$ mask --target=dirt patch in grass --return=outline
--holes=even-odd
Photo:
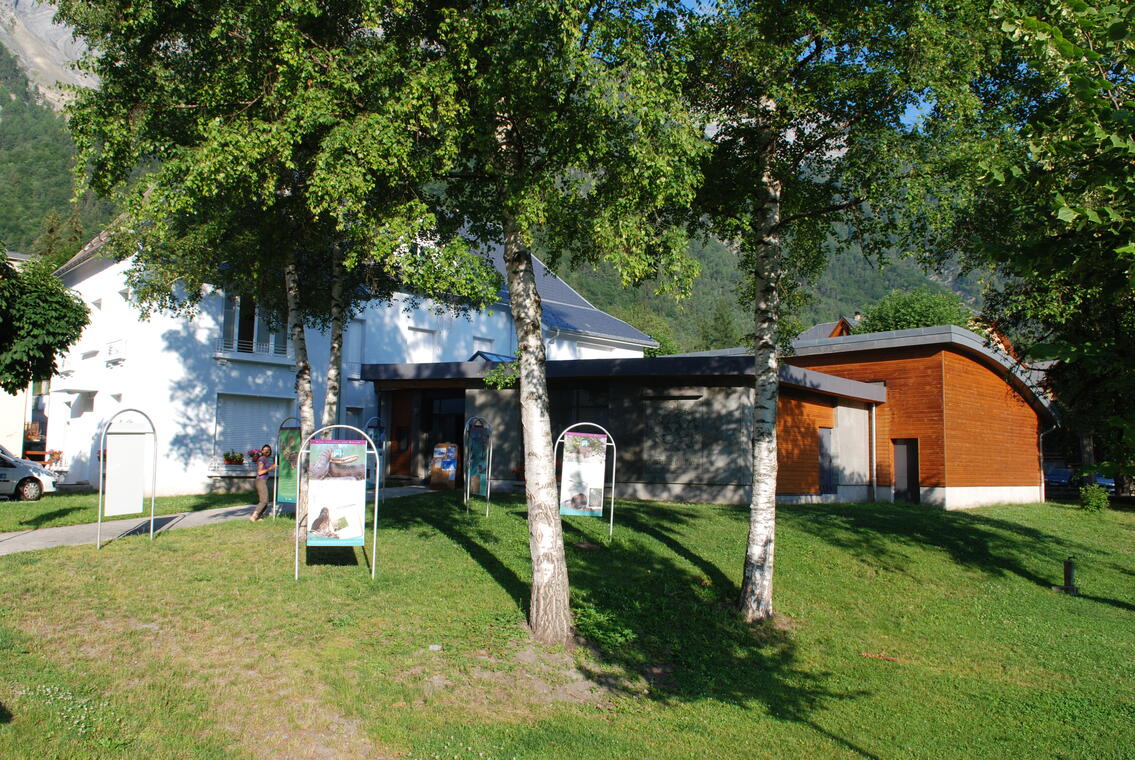
[[[396,757],[371,741],[359,719],[336,712],[323,681],[305,672],[308,665],[274,643],[251,635],[226,636],[225,626],[213,626],[206,621],[165,618],[155,621],[141,621],[100,613],[51,617],[42,611],[17,623],[59,661],[80,661],[105,673],[113,681],[112,694],[126,701],[158,701],[171,691],[186,690],[202,695],[208,706],[206,715],[230,736],[234,745],[252,757],[268,759],[323,760],[366,757],[380,760]]]
[[[565,650],[549,650],[529,641],[518,640],[507,652],[493,656],[484,651],[475,652],[469,657],[449,657],[439,652],[424,651],[416,663],[403,672],[398,681],[414,695],[413,706],[421,708],[428,704],[458,707],[477,716],[522,720],[542,706],[554,704],[599,705],[607,701],[616,691],[600,680],[594,680],[577,664],[575,654]]]

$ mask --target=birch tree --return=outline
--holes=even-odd
[[[981,104],[975,85],[983,67],[999,50],[987,8],[978,3],[904,2],[770,4],[742,1],[722,3],[713,14],[702,17],[698,28],[700,76],[691,79],[691,98],[710,124],[712,150],[699,203],[709,229],[736,255],[743,278],[739,294],[750,309],[754,327],[755,388],[751,458],[753,476],[749,529],[739,606],[745,620],[756,621],[772,617],[777,472],[778,326],[784,295],[804,283],[824,266],[824,241],[838,221],[859,244],[883,240],[922,254],[931,243],[942,208],[941,177],[929,166],[949,160],[948,147],[933,144],[938,122],[960,123]]]
[[[528,618],[535,639],[549,644],[569,643],[572,634],[567,571],[556,495],[539,290],[531,255],[536,245],[552,267],[585,260],[606,260],[618,268],[627,284],[653,277],[665,288],[681,290],[695,272],[681,228],[669,222],[668,209],[688,207],[696,181],[699,136],[678,96],[678,13],[650,2],[540,2],[492,2],[455,6],[441,12],[435,38],[454,68],[463,118],[459,170],[450,173],[434,198],[441,213],[473,239],[502,243],[513,322],[517,338],[529,535],[533,575]]]

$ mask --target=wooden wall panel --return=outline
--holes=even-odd
[[[893,462],[892,439],[918,438],[919,442],[919,484],[925,487],[941,487],[946,485],[946,471],[943,406],[943,353],[939,347],[913,347],[906,349],[856,353],[844,355],[796,356],[786,358],[786,363],[863,382],[885,382],[887,389],[887,402],[877,407],[876,416],[878,467],[878,484],[884,486],[893,484]]]
[[[1038,415],[1000,374],[967,356],[947,350],[943,355],[945,375],[945,429],[947,473],[949,486],[1033,486],[1040,482],[1041,475],[1037,449]]]
[[[794,494],[818,494],[820,490],[819,465],[819,427],[834,427],[835,421],[834,401],[830,397],[783,388],[779,397],[777,424],[778,464],[777,493]]]

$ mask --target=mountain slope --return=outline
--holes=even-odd
[[[69,28],[54,23],[54,6],[35,0],[0,0],[0,44],[14,55],[31,81],[39,98],[58,110],[67,98],[59,83],[90,87],[90,77],[75,70],[71,64],[84,53],[85,47],[81,41],[75,39]]]
[[[694,284],[691,297],[679,303],[668,297],[653,295],[650,283],[636,289],[624,289],[612,270],[585,266],[574,270],[562,265],[557,273],[596,306],[626,321],[660,341],[671,352],[724,348],[743,344],[751,330],[751,316],[737,303],[735,288],[741,277],[734,259],[722,245],[712,241],[706,244],[694,243],[691,250],[702,266],[701,276]],[[981,305],[981,283],[976,276],[954,277],[927,274],[913,261],[890,256],[882,266],[853,250],[831,255],[827,269],[811,290],[811,300],[785,321],[785,328],[805,327],[851,315],[874,305],[891,290],[910,290],[920,287],[956,292],[977,309]]]

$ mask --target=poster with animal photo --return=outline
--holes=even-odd
[[[366,493],[366,442],[361,440],[315,440],[310,443],[308,458],[308,521],[307,546],[363,546],[364,540]]]
[[[298,473],[296,468],[301,441],[301,431],[297,428],[281,428],[278,433],[277,444],[278,486],[275,501],[283,503],[295,503],[297,498],[298,478]]]
[[[488,458],[489,432],[487,428],[482,425],[475,424],[469,428],[468,449],[466,453],[469,478],[469,493],[476,496],[487,497],[489,481],[488,472]]]
[[[607,438],[604,434],[567,433],[564,437],[564,450],[560,497],[560,514],[602,517],[603,503]]]

